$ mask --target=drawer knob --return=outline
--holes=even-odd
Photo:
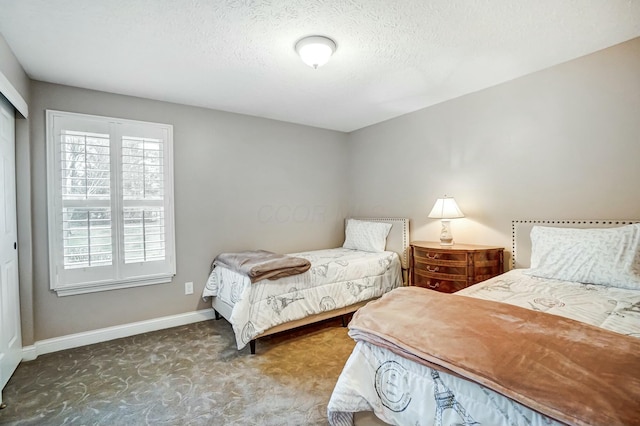
[[[431,259],[436,259],[440,256],[438,255],[440,254],[436,253],[432,255],[428,253],[426,254],[426,258]]]
[[[439,287],[440,283],[439,281],[432,284],[431,280],[428,280],[427,283],[428,288],[435,289]]]
[[[426,266],[427,271],[432,272],[437,272],[439,269],[440,268],[436,266],[436,267],[432,269],[431,267],[427,265],[427,268]]]

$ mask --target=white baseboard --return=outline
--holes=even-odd
[[[214,310],[209,308],[203,310],[187,313],[163,317],[84,332],[48,339],[37,341],[32,345],[23,347],[22,358],[23,361],[28,361],[36,359],[38,355],[64,350],[144,333],[193,323],[213,319],[214,317]]]

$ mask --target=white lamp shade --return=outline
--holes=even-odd
[[[448,219],[461,218],[465,215],[462,213],[454,199],[455,198],[446,197],[437,199],[436,203],[431,211],[428,216],[429,218]]]
[[[304,63],[314,68],[317,68],[327,63],[329,59],[336,49],[336,45],[334,41],[326,37],[320,36],[311,36],[301,39],[295,46],[296,50]]]

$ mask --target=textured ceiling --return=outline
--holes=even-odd
[[[343,131],[350,131],[500,83],[640,36],[640,0],[90,0],[0,0],[0,32],[32,79],[242,113]],[[305,35],[329,35],[339,46],[329,63],[317,71],[303,64],[294,50],[294,43]]]

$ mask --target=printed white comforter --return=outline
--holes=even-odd
[[[482,386],[410,361],[382,348],[363,342],[358,342],[339,378],[328,406],[329,424],[334,425],[353,425],[353,413],[360,411],[374,411],[377,417],[390,424],[423,425],[479,424],[495,426],[502,425],[541,425],[558,424],[552,420]],[[523,273],[524,269],[512,271],[458,292],[463,295],[498,301],[566,317],[588,323],[623,334],[640,337],[640,291],[609,287],[535,278]]]
[[[217,297],[233,307],[230,321],[234,330],[238,349],[242,349],[251,340],[273,326],[378,297],[402,284],[402,276],[399,256],[393,252],[372,253],[340,248],[290,254],[293,256],[305,258],[311,262],[311,268],[305,273],[276,280],[262,280],[252,284],[249,278],[225,268],[217,267],[210,274],[203,293],[203,297]]]

